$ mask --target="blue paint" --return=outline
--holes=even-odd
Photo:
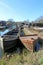
[[[40,44],[37,42],[35,46],[35,51],[39,51],[40,47]]]
[[[0,36],[2,36],[8,32],[9,32],[9,29],[7,29],[3,31],[0,31]]]
[[[2,36],[10,31],[12,30],[10,29],[15,29],[16,27],[16,25],[13,26],[8,29],[3,30],[5,31],[0,31],[0,36]]]

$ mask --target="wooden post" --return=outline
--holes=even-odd
[[[2,58],[4,53],[3,41],[3,39],[0,35],[0,58]]]

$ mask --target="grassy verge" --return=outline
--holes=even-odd
[[[4,56],[0,61],[0,65],[43,65],[43,50],[42,50],[38,52],[33,52],[35,53],[31,52],[30,52],[26,49],[25,48],[21,54],[17,53],[13,53],[12,56],[7,56],[9,57]]]

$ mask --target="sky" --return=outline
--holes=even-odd
[[[43,16],[43,0],[0,0],[0,20],[4,20],[13,19],[15,21],[22,21],[26,20],[33,21],[38,18],[38,17]]]

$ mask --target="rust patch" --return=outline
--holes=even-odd
[[[22,43],[28,50],[33,51],[34,47],[34,45],[35,39],[27,37],[20,37],[20,39]]]

